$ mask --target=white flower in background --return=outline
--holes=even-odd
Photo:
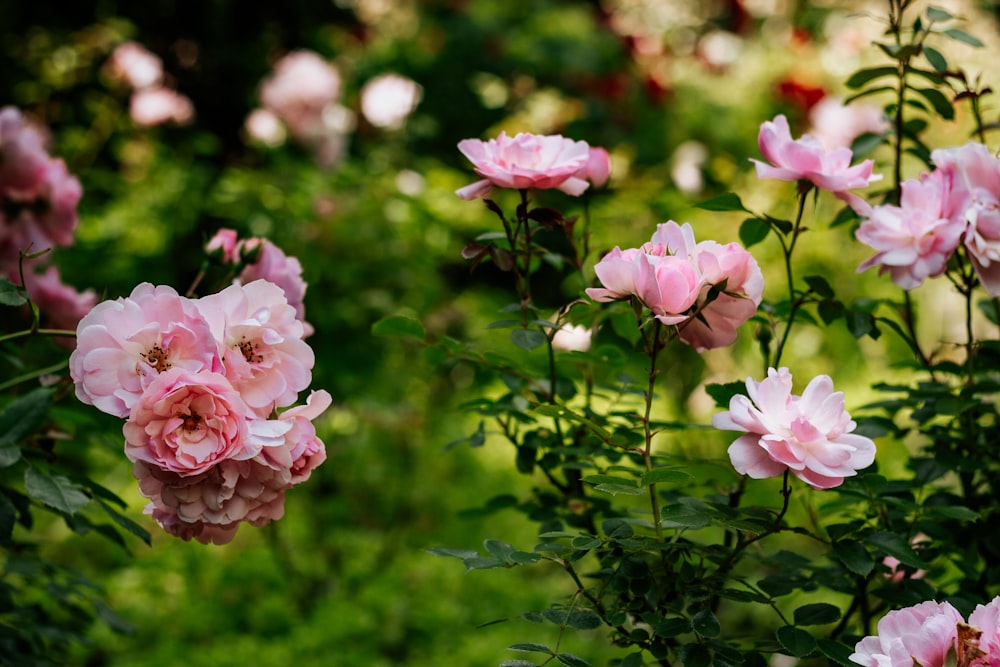
[[[587,352],[591,347],[593,334],[593,330],[583,325],[574,325],[566,324],[556,331],[552,339],[552,345],[553,349],[564,351],[572,351]]]
[[[365,84],[361,91],[361,111],[366,120],[374,126],[385,129],[395,129],[400,128],[419,103],[422,96],[422,87],[414,81],[393,72],[376,77]]]

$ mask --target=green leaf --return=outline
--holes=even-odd
[[[713,663],[713,656],[708,646],[698,643],[692,643],[681,646],[678,650],[678,654],[681,660],[683,667],[711,667]]]
[[[929,102],[937,113],[939,115],[946,120],[952,120],[954,117],[954,107],[952,103],[941,91],[934,88],[911,88]]]
[[[525,660],[517,660],[505,661],[500,663],[499,667],[538,667],[537,663]]]
[[[629,495],[631,496],[642,495],[645,491],[634,485],[613,484],[603,483],[595,486],[594,489],[613,496],[622,495]]]
[[[669,468],[656,468],[643,474],[640,482],[643,487],[648,486],[652,484],[663,483],[687,482],[693,480],[692,475],[683,471]]]
[[[974,47],[980,48],[985,45],[977,38],[959,29],[954,28],[943,31],[943,34],[954,40],[961,42]]]
[[[37,388],[9,403],[0,413],[0,449],[14,446],[23,438],[41,427],[47,415],[51,401],[52,390],[47,388]],[[17,460],[15,457],[7,466]]]
[[[712,211],[741,211],[751,213],[743,204],[740,198],[737,194],[730,192],[726,192],[695,204],[696,208]]]
[[[585,660],[573,654],[567,653],[562,653],[556,656],[556,660],[562,664],[571,667],[591,667],[591,664]]]
[[[928,508],[932,514],[955,520],[976,522],[979,518],[979,514],[967,507],[954,505],[935,505]]]
[[[694,615],[691,622],[692,627],[695,632],[702,637],[711,638],[717,637],[721,632],[721,626],[718,619],[712,611],[706,609]]]
[[[833,555],[850,571],[855,574],[865,577],[869,574],[874,567],[875,560],[861,543],[853,541],[839,541],[834,543],[833,548]]]
[[[709,384],[705,386],[705,390],[714,401],[717,407],[725,409],[729,408],[731,399],[735,396],[740,395],[747,395],[746,382],[735,381],[724,384]]]
[[[17,518],[17,513],[15,505],[2,493],[0,493],[0,542],[4,541],[10,538]]]
[[[507,647],[507,650],[522,652],[538,652],[550,655],[555,655],[555,652],[547,646],[539,643],[518,643]]]
[[[747,249],[763,241],[770,233],[771,227],[766,221],[755,217],[745,219],[741,225],[739,231],[739,237],[741,242]]]
[[[823,625],[835,622],[840,619],[841,615],[839,608],[833,605],[826,603],[815,603],[801,606],[796,609],[794,613],[794,617],[795,625],[799,626],[808,625]]]
[[[96,498],[98,504],[118,526],[130,533],[140,538],[147,546],[151,546],[151,538],[150,533],[137,523],[128,517],[120,513],[99,498]]]
[[[657,636],[665,638],[670,638],[690,632],[692,628],[691,622],[687,619],[682,617],[668,617],[655,626],[654,631]]]
[[[25,298],[23,289],[6,278],[0,277],[0,305],[6,306],[17,307],[27,303],[27,299]]]
[[[535,329],[516,329],[511,332],[510,338],[514,344],[523,349],[530,351],[535,349],[546,343],[547,337],[543,332]]]
[[[930,47],[924,46],[923,53],[935,71],[939,72],[944,72],[948,70],[948,65],[946,60],[940,52]]]
[[[712,521],[712,514],[708,509],[689,504],[682,504],[678,503],[664,508],[661,513],[661,522],[664,527],[698,529],[710,525]]]
[[[849,77],[845,83],[848,88],[857,89],[878,78],[889,76],[896,76],[897,72],[895,67],[883,66],[878,67],[863,69],[856,72]]]
[[[908,541],[901,535],[885,531],[881,531],[868,536],[865,542],[900,561],[904,565],[918,569],[928,566],[919,558]]]
[[[802,658],[807,656],[813,652],[817,647],[816,641],[810,633],[792,626],[785,626],[778,629],[776,633],[777,640],[788,653],[795,657]]]
[[[579,414],[563,406],[559,405],[543,404],[534,408],[533,413],[537,415],[546,416],[566,420],[584,425],[589,428],[603,440],[608,440],[612,435],[599,425]]]
[[[590,610],[585,610],[547,609],[542,612],[542,616],[548,621],[557,625],[569,627],[578,630],[591,630],[599,628],[603,623],[599,616]]]
[[[59,475],[49,475],[32,466],[25,471],[24,481],[29,496],[49,507],[70,515],[74,514],[89,503],[89,498],[80,486]]]
[[[804,277],[804,280],[812,291],[821,297],[826,299],[830,299],[834,297],[834,291],[826,279],[817,275],[813,275]]]
[[[422,324],[417,320],[410,317],[399,315],[391,315],[376,321],[371,328],[372,335],[385,336],[402,336],[413,337],[421,341],[425,339],[426,333]]]
[[[927,10],[927,17],[932,21],[947,21],[955,17],[946,10],[935,6],[930,6]]]
[[[471,558],[478,557],[478,552],[470,550],[439,547],[425,549],[426,552],[440,557],[453,557],[465,560]]]
[[[838,641],[827,639],[818,639],[817,643],[820,650],[824,655],[838,664],[846,666],[852,666],[856,664],[850,660],[850,655],[854,654],[854,648]]]

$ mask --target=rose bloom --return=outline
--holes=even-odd
[[[858,268],[859,272],[878,265],[880,274],[889,273],[894,283],[905,289],[914,289],[929,277],[939,276],[946,270],[948,261],[959,244],[966,225],[962,220],[948,217],[946,210],[949,198],[949,180],[943,171],[936,171],[917,180],[908,180],[902,184],[901,206],[887,205],[874,207],[867,219],[863,221],[856,232],[856,239],[876,250],[877,254],[862,263]]]
[[[789,126],[784,115],[779,115],[773,120],[762,123],[758,138],[758,144],[762,154],[769,164],[754,159],[758,178],[770,178],[787,181],[809,181],[818,188],[829,191],[853,205],[858,204],[858,197],[847,191],[865,187],[870,183],[881,179],[881,175],[872,174],[873,160],[866,160],[856,166],[851,166],[852,154],[851,149],[842,147],[828,151],[818,139],[807,134],[793,141]]]
[[[107,62],[108,74],[111,78],[125,81],[131,87],[137,89],[152,87],[161,83],[163,74],[161,59],[138,43],[133,41],[126,41],[118,45]]]
[[[950,219],[965,226],[965,233],[962,240],[979,280],[991,296],[1000,296],[1000,161],[982,144],[971,142],[963,146],[932,151],[931,158],[937,170],[942,172],[951,185],[944,213]]]
[[[477,139],[466,139],[459,142],[458,149],[473,163],[475,172],[483,179],[458,190],[456,194],[463,199],[469,200],[487,196],[494,187],[513,189],[557,189],[574,196],[580,195],[589,186],[588,182],[576,175],[587,166],[590,156],[590,148],[586,142],[573,140],[557,135],[546,136],[520,133],[510,138],[503,130],[498,137],[485,142]]]
[[[402,126],[419,103],[422,96],[422,87],[414,81],[398,74],[390,73],[375,77],[364,85],[360,93],[362,114],[373,126],[386,129],[396,129]]]
[[[825,489],[841,485],[843,479],[872,464],[875,454],[875,445],[871,439],[850,433],[857,426],[845,410],[843,393],[833,391],[832,379],[823,374],[811,380],[801,396],[792,395],[792,377],[787,368],[777,370],[770,368],[766,379],[757,382],[748,377],[746,385],[749,396],[738,395],[731,398],[729,411],[716,414],[711,422],[717,429],[747,432],[728,447],[731,461],[738,472],[756,479],[776,476],[788,470],[814,488]]]
[[[587,181],[595,187],[600,188],[607,184],[610,176],[611,168],[611,162],[610,157],[606,149],[599,147],[590,147],[586,164],[577,172],[576,177]]]
[[[332,398],[328,392],[322,390],[311,392],[305,405],[296,406],[281,413],[278,420],[292,425],[285,437],[285,448],[269,448],[260,455],[266,459],[280,464],[274,467],[287,467],[291,473],[291,484],[297,484],[307,480],[315,468],[326,460],[325,444],[318,438],[313,421],[328,409],[332,402]],[[283,458],[279,459],[274,458],[280,453]]]
[[[287,123],[293,135],[300,138],[309,132],[310,126],[314,126],[326,108],[332,105],[340,95],[341,79],[336,69],[315,52],[302,50],[289,53],[280,59],[274,66],[272,74],[261,83],[260,99],[264,108],[272,112]]]
[[[123,426],[126,456],[133,462],[138,461],[184,476],[200,474],[224,460],[244,460],[257,456],[274,430],[287,431],[282,425],[258,419],[241,395],[222,374],[210,372],[193,372],[180,368],[172,368],[156,376],[148,385]]]
[[[564,351],[575,351],[584,352],[588,351],[591,347],[594,330],[582,325],[575,325],[565,324],[558,329],[554,333],[551,341],[553,349]]]
[[[141,127],[150,127],[167,123],[182,125],[189,123],[194,118],[194,108],[189,98],[171,89],[164,87],[153,87],[138,90],[133,93],[130,104],[130,115],[134,123]]]
[[[1000,663],[1000,597],[996,597],[988,605],[978,605],[969,616],[968,623],[975,630],[979,630],[983,633],[975,638],[975,643],[971,642],[975,648],[984,653],[982,667],[997,667]],[[960,631],[959,642],[963,639]]]
[[[77,327],[77,346],[70,356],[70,373],[76,386],[76,395],[82,402],[119,417],[127,417],[149,383],[160,373],[175,367],[194,372],[203,371],[219,372],[223,369],[219,348],[207,322],[190,299],[180,296],[170,287],[143,283],[135,287],[129,297],[101,302],[83,318]]]
[[[948,654],[955,649],[958,636],[957,625],[965,622],[957,610],[946,602],[927,601],[914,606],[888,612],[877,624],[877,636],[868,636],[858,642],[849,660],[866,667],[912,667],[916,664],[926,667],[945,667]]]
[[[221,343],[225,375],[251,408],[266,416],[275,408],[289,405],[295,401],[299,392],[310,384],[314,355],[312,349],[303,341],[304,327],[279,286],[264,280],[256,280],[244,285],[231,285],[220,292],[200,298],[194,303],[208,323],[215,339]]]
[[[831,96],[824,96],[809,112],[811,127],[808,134],[818,139],[827,152],[842,148],[850,148],[857,137],[867,133],[882,134],[888,129],[888,123],[881,107],[856,102],[848,105],[844,104],[842,99]]]
[[[288,256],[277,246],[269,240],[261,238],[250,238],[239,242],[237,250],[243,258],[251,257],[251,259],[237,278],[237,282],[245,284],[260,279],[276,284],[282,289],[289,304],[295,309],[296,315],[302,322],[305,329],[304,337],[308,337],[313,331],[313,327],[304,321],[304,298],[308,284],[302,279],[302,267],[297,258]]]

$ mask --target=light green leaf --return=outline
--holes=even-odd
[[[667,483],[686,482],[693,479],[692,475],[683,471],[669,468],[656,468],[644,474],[641,479],[641,485],[646,486],[659,483]]]
[[[737,193],[727,192],[695,204],[696,208],[712,211],[742,211],[752,213],[743,204]]]

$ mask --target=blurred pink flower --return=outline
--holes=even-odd
[[[340,94],[341,80],[338,71],[318,54],[311,51],[302,50],[289,53],[280,59],[274,66],[272,74],[261,83],[260,99],[263,106],[287,123],[292,134],[300,138],[308,134],[327,108],[335,103]]]
[[[265,442],[253,436],[250,422],[257,417],[243,400],[240,394],[222,374],[210,372],[192,372],[179,368],[171,368],[155,377],[147,386],[123,427],[126,455],[132,462],[139,461],[184,476],[199,475],[224,460],[245,460],[257,456]]]
[[[838,148],[827,151],[819,140],[807,134],[793,141],[789,126],[784,115],[779,115],[773,120],[762,123],[758,138],[758,145],[764,157],[770,164],[753,159],[759,178],[771,178],[787,181],[809,181],[818,188],[829,191],[847,200],[848,190],[866,187],[870,183],[881,179],[881,175],[872,174],[873,160],[868,160],[851,167],[852,153],[849,148]]]
[[[477,139],[466,139],[459,142],[458,149],[473,163],[475,172],[484,178],[455,192],[460,198],[469,200],[488,195],[494,187],[514,189],[557,189],[574,196],[582,194],[590,184],[576,175],[587,166],[590,155],[590,148],[586,142],[568,139],[558,135],[535,135],[527,133],[519,133],[512,138],[502,131],[498,137],[484,142]]]
[[[808,134],[816,138],[828,152],[841,148],[850,148],[856,138],[866,133],[883,134],[890,127],[881,107],[857,102],[845,105],[842,99],[832,96],[825,96],[810,109],[809,116],[811,127]]]
[[[280,286],[265,280],[256,280],[242,285],[232,285],[215,294],[200,298],[194,303],[209,325],[213,336],[221,345],[225,375],[249,406],[262,416],[266,416],[276,407],[288,406],[296,400],[298,393],[310,384],[314,357],[312,349],[303,341],[304,327]]]
[[[553,333],[552,342],[552,346],[554,350],[587,352],[591,347],[594,331],[590,328],[583,325],[577,325],[565,324]]]
[[[811,380],[801,396],[792,395],[792,377],[787,368],[776,369],[770,368],[766,379],[757,382],[748,377],[746,384],[749,396],[738,395],[731,398],[729,411],[715,414],[712,425],[719,429],[748,432],[732,443],[728,451],[735,470],[756,479],[776,476],[788,470],[814,488],[825,489],[840,485],[845,477],[854,475],[874,461],[875,445],[871,439],[851,433],[856,425],[845,410],[843,393],[833,391],[832,380],[824,374]]]
[[[70,356],[70,372],[76,386],[76,395],[82,402],[119,417],[126,417],[150,383],[160,373],[176,367],[193,372],[205,371],[218,372],[223,370],[219,347],[207,323],[191,300],[180,296],[170,287],[142,283],[133,289],[129,297],[101,302],[82,319],[77,328],[77,346]]]
[[[254,253],[253,261],[247,264],[238,277],[237,281],[243,284],[262,279],[281,287],[289,304],[295,309],[296,315],[303,324],[306,338],[313,333],[313,327],[304,320],[304,298],[308,284],[302,279],[302,266],[298,259],[287,255],[277,246],[269,240],[261,238],[252,238],[239,241],[238,250],[241,257],[245,258]]]
[[[402,126],[420,102],[422,95],[422,87],[414,81],[392,72],[375,77],[364,85],[360,94],[361,113],[373,126],[386,129],[396,129]]]
[[[980,282],[991,296],[1000,296],[1000,159],[994,156],[986,146],[971,141],[963,146],[932,151],[931,158],[937,170],[942,172],[950,185],[947,202],[944,208],[944,214],[953,221],[966,227],[963,242]]]
[[[164,87],[153,87],[136,90],[132,95],[130,105],[130,115],[134,123],[141,127],[149,127],[169,123],[180,125],[184,125],[190,122],[194,116],[194,108],[189,98],[171,89]]]
[[[958,634],[957,625],[965,622],[957,610],[946,602],[927,601],[914,606],[888,612],[877,624],[877,636],[868,636],[858,642],[849,660],[866,667],[912,667],[917,664],[923,667],[945,667],[949,652],[955,651]]]
[[[58,269],[54,266],[48,266],[44,273],[40,274],[26,268],[24,274],[27,292],[51,328],[70,330],[76,330],[81,319],[89,313],[97,304],[97,294],[89,289],[82,293],[61,281]],[[10,278],[16,285],[20,283],[20,273],[12,270]],[[76,340],[66,337],[56,339],[61,342],[68,341],[75,348]]]
[[[244,128],[248,136],[255,141],[272,148],[282,145],[286,139],[286,128],[278,116],[268,109],[259,108],[253,110],[245,120]]]
[[[160,58],[135,41],[127,41],[119,44],[114,50],[107,63],[108,74],[111,78],[124,81],[132,88],[137,89],[152,87],[161,83],[163,75],[162,62]]]
[[[940,276],[947,267],[947,262],[958,246],[966,224],[960,219],[948,217],[946,209],[949,199],[949,180],[942,171],[936,171],[917,180],[908,180],[902,184],[901,206],[888,205],[876,206],[855,232],[857,239],[876,250],[877,254],[862,263],[858,268],[858,273],[874,266],[879,266],[879,273],[889,273],[894,283],[905,289],[912,289],[920,285],[926,278]]]
[[[603,187],[609,180],[611,169],[611,162],[609,154],[604,148],[598,147],[590,147],[586,164],[577,172],[576,177],[587,181],[592,185],[597,188]]]
[[[239,261],[239,256],[237,248],[238,239],[238,235],[235,230],[226,228],[221,228],[216,233],[207,243],[205,247],[205,252],[210,255],[218,254],[219,261],[224,264],[231,264]]]

